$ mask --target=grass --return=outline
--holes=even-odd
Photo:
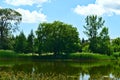
[[[0,57],[3,58],[13,58],[17,57],[17,55],[14,51],[8,50],[0,50]]]
[[[8,58],[15,59],[13,58],[27,59],[36,59],[40,60],[38,59],[49,60],[113,60],[118,59],[116,60],[120,59],[120,53],[118,52],[119,53],[115,53],[111,56],[104,55],[93,53],[78,53],[80,52],[76,53],[71,53],[67,55],[61,55],[63,54],[59,55],[55,55],[51,54],[53,55],[49,54],[51,55],[48,54],[39,56],[36,54],[32,55],[31,53],[27,54],[23,54],[22,52],[22,54],[18,53],[13,52],[15,51],[7,50],[0,50],[0,58],[5,58],[10,59]]]
[[[69,57],[74,58],[84,60],[107,60],[116,59],[112,56],[102,55],[101,54],[89,53],[73,53],[69,55],[71,56]]]

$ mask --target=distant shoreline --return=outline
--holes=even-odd
[[[98,54],[92,53],[71,53],[67,55],[62,55],[64,54],[60,55],[40,55],[40,56],[33,54],[35,55],[29,54],[24,54],[16,53],[13,51],[4,50],[0,50],[0,59],[4,59],[9,60],[9,59],[13,60],[11,59],[16,60],[14,59],[19,60],[41,60],[46,61],[44,60],[49,61],[49,60],[52,61],[94,61],[109,60],[107,61],[112,60],[120,60],[120,57],[116,57],[113,55],[110,56]]]

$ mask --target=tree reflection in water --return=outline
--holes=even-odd
[[[34,79],[34,78],[38,80],[46,79],[53,80],[57,79],[58,80],[62,80],[60,79],[65,80],[120,80],[120,66],[119,68],[120,62],[64,62],[58,61],[54,62],[50,62],[44,61],[46,62],[30,62],[22,63],[18,62],[14,64],[16,65],[8,66],[6,66],[2,64],[2,66],[0,68],[0,75],[3,75],[1,76],[0,77],[1,79],[3,76],[6,77],[9,75],[9,78],[11,75],[11,79],[13,76],[14,74],[14,78],[15,78],[19,76],[23,76],[23,78]],[[25,77],[25,76],[29,76],[30,77]],[[24,73],[23,75],[20,73]],[[7,76],[5,75],[6,73],[7,75]],[[4,72],[4,76],[3,74]]]

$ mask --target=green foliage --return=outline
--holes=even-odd
[[[17,25],[21,22],[22,19],[21,14],[14,10],[8,8],[6,9],[0,9],[0,49],[9,49],[10,42],[9,38],[10,39],[9,35],[11,31],[15,31],[18,27]]]
[[[99,38],[97,38],[99,34],[98,35],[98,31],[101,27],[102,29],[102,25],[103,26],[105,21],[101,19],[103,18],[102,17],[98,17],[95,15],[90,15],[92,16],[87,16],[85,20],[86,20],[86,25],[84,27],[86,31],[83,32],[88,36],[88,37],[90,41],[89,48],[93,53],[98,53],[97,49],[98,39]]]
[[[89,49],[89,45],[87,44],[82,47],[82,52],[90,52]]]
[[[39,53],[46,52],[53,52],[54,54],[67,53],[79,51],[80,45],[80,39],[79,39],[77,30],[74,26],[73,28],[72,25],[66,24],[62,22],[58,21],[54,21],[53,23],[44,23],[40,24],[37,31],[36,32],[39,45],[38,46],[38,51]]]
[[[95,15],[90,15],[92,16],[87,16],[85,20],[86,20],[86,25],[84,27],[86,31],[83,32],[88,36],[90,42],[89,43],[89,48],[91,52],[95,53],[99,53],[104,54],[111,55],[113,51],[112,50],[110,42],[110,39],[108,33],[108,28],[104,27],[103,28],[105,21],[101,18],[103,17],[98,17]],[[99,30],[102,29],[102,31]]]
[[[120,58],[120,52],[114,52],[113,55],[116,59]]]
[[[98,54],[90,53],[73,53],[71,54],[70,55],[71,59],[72,58],[84,60],[109,60],[114,59],[114,57],[105,55]]]
[[[86,31],[83,32],[90,38],[90,39],[95,38],[98,36],[98,31],[101,27],[102,29],[102,25],[103,27],[105,22],[102,18],[103,17],[97,17],[97,15],[90,15],[92,16],[88,16],[84,19],[86,20],[86,25],[84,27]]]
[[[108,28],[104,27],[100,33],[100,36],[99,43],[100,41],[99,45],[100,45],[99,53],[104,54],[111,55],[113,52],[112,45],[111,47],[110,39],[108,33]]]
[[[112,40],[112,45],[115,53],[116,52],[120,52],[120,38],[119,37],[117,38]]]
[[[83,40],[82,38],[82,44],[81,42],[82,48],[82,52],[90,52],[89,47],[89,42],[87,40]]]
[[[28,51],[26,49],[27,45],[26,38],[23,32],[21,32],[19,36],[16,37],[15,44],[15,48],[14,48],[16,52],[21,53],[26,53]]]
[[[34,37],[33,30],[30,31],[32,32],[28,35],[27,42],[27,47],[26,50],[27,48],[27,53],[33,53],[34,51]]]
[[[0,50],[0,57],[3,58],[15,58],[17,55],[14,51],[8,50]]]
[[[114,52],[120,52],[120,38],[115,38],[117,39],[112,40],[112,44],[111,44],[109,35],[108,28],[104,26],[105,21],[101,18],[103,17],[99,17],[96,15],[92,15],[85,17],[86,23],[84,27],[85,31],[83,32],[88,36],[88,40],[81,39],[83,40],[81,41],[80,42],[79,34],[76,28],[71,25],[58,21],[54,21],[53,23],[43,23],[39,24],[39,26],[36,32],[36,33],[35,37],[32,30],[28,37],[26,37],[22,31],[18,36],[14,37],[12,34],[12,32],[17,30],[18,28],[18,24],[21,22],[22,18],[21,14],[14,10],[10,9],[0,9],[0,49],[7,50],[13,50],[17,52],[18,53],[37,53],[41,54],[48,53],[52,53],[56,54],[53,56],[58,56],[65,54],[79,52],[83,51],[84,52],[90,52],[103,54],[111,56],[110,55]],[[118,56],[118,54],[113,54],[114,57]],[[88,55],[89,57],[89,54]]]

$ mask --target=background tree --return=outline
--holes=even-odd
[[[33,53],[34,51],[34,37],[33,30],[30,31],[32,32],[28,35],[27,42],[27,53]]]
[[[11,31],[15,31],[17,28],[19,23],[21,22],[22,18],[21,14],[14,10],[8,8],[6,9],[0,9],[0,49],[7,49],[8,45],[5,43],[9,43],[9,33],[11,33]]]
[[[85,20],[86,20],[86,25],[84,27],[86,31],[83,32],[88,36],[88,37],[90,41],[89,48],[92,52],[97,53],[98,52],[97,49],[98,45],[97,47],[98,42],[97,44],[98,40],[98,33],[99,29],[103,27],[104,26],[104,22],[106,22],[101,18],[103,17],[97,17],[97,15],[90,15],[92,16],[87,16]]]
[[[20,36],[16,36],[15,45],[15,51],[19,53],[26,53],[27,51],[26,46],[27,48],[27,43],[26,38],[23,32],[22,32],[18,35]]]
[[[87,39],[86,41],[83,37],[81,43],[82,48],[82,52],[90,52],[89,49],[89,43]]]
[[[119,37],[117,38],[112,40],[112,44],[114,52],[120,52],[120,38]]]
[[[44,23],[40,24],[37,31],[36,32],[38,40],[39,46],[38,51],[39,49],[39,53],[46,52],[53,52],[56,56],[56,54],[65,53],[74,52],[79,50],[80,46],[80,40],[78,36],[79,35],[76,28],[74,27],[71,26],[73,25],[66,24],[62,22],[58,21],[54,21],[53,23]]]
[[[111,44],[110,43],[110,39],[108,33],[108,28],[104,27],[103,28],[105,21],[101,18],[103,17],[98,17],[95,15],[90,15],[92,16],[87,16],[85,20],[86,20],[86,25],[84,27],[86,31],[83,32],[88,36],[89,40],[89,47],[90,51],[92,51],[94,53],[98,53],[110,55],[112,52]]]
[[[108,28],[104,27],[100,33],[99,41],[99,45],[100,49],[99,47],[99,53],[104,54],[110,55],[114,52],[113,51],[110,41],[110,38],[108,34]]]

